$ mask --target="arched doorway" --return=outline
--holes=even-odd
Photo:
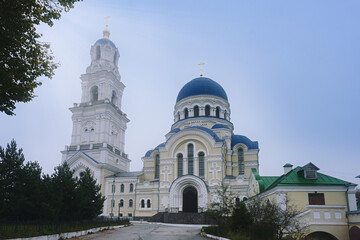
[[[329,233],[325,232],[322,232],[318,231],[319,232],[315,232],[308,234],[310,235],[307,235],[306,239],[309,240],[338,240],[338,239]]]
[[[183,212],[197,212],[198,210],[198,195],[197,190],[193,187],[186,187],[183,192]]]
[[[349,232],[350,240],[355,240],[360,239],[360,228],[356,226],[355,226],[351,227],[351,228]]]

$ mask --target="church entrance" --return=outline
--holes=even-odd
[[[184,189],[183,194],[183,212],[198,212],[198,195],[197,190],[193,187],[188,187]]]

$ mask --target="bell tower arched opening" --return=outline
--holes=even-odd
[[[198,193],[196,189],[194,187],[190,186],[191,187],[186,187],[183,192],[183,212],[198,212]]]

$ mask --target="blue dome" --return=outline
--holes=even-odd
[[[113,47],[116,48],[115,44],[110,40],[105,38],[102,38],[98,40],[94,43],[96,44],[98,43],[101,44],[109,44]]]
[[[223,88],[216,82],[211,79],[204,77],[200,77],[192,80],[186,84],[184,86],[180,91],[177,97],[176,103],[183,99],[187,97],[201,95],[211,95],[216,96],[222,98],[227,101],[228,100],[227,95]]]

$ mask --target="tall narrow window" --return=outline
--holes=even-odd
[[[178,112],[177,115],[177,119],[178,121],[181,120],[180,116],[180,112]]]
[[[112,184],[112,193],[115,193],[115,184]]]
[[[155,179],[159,179],[159,168],[160,160],[160,156],[157,154],[155,157]]]
[[[151,202],[149,198],[147,201],[147,208],[151,208]]]
[[[178,177],[179,177],[183,175],[183,156],[180,152],[177,156],[177,161],[178,173]]]
[[[117,100],[117,96],[115,90],[113,90],[112,93],[111,103],[115,105]]]
[[[238,151],[238,165],[239,175],[243,175],[244,173],[244,152],[242,148],[239,148]]]
[[[205,116],[210,116],[210,106],[208,105],[206,105],[205,110]]]
[[[115,207],[115,200],[111,200],[111,207]]]
[[[131,198],[129,201],[129,207],[133,207],[133,200]]]
[[[199,168],[199,177],[204,177],[204,154],[205,153],[201,152],[198,154]]]
[[[91,93],[91,101],[98,101],[98,88],[97,86],[93,86],[90,91]]]
[[[225,109],[224,114],[224,119],[227,119],[227,111]]]
[[[141,201],[141,208],[145,208],[145,200],[143,198]]]
[[[199,107],[196,105],[194,108],[194,117],[198,117],[199,115]]]
[[[121,184],[121,187],[120,192],[124,192],[124,184]]]
[[[131,183],[130,185],[129,192],[133,192],[133,184]]]
[[[216,117],[218,117],[219,119],[220,115],[220,108],[218,107],[216,107]]]
[[[185,107],[184,114],[184,118],[187,119],[189,114],[188,111],[187,107],[186,109]]]
[[[194,156],[193,152],[194,154],[194,148],[193,144],[189,144],[188,147],[188,174],[193,174],[193,168]]]
[[[121,206],[119,207],[124,207],[124,201],[125,200],[121,199],[119,205]]]
[[[96,60],[100,59],[100,54],[101,56],[100,51],[100,46],[97,46],[96,49]]]

